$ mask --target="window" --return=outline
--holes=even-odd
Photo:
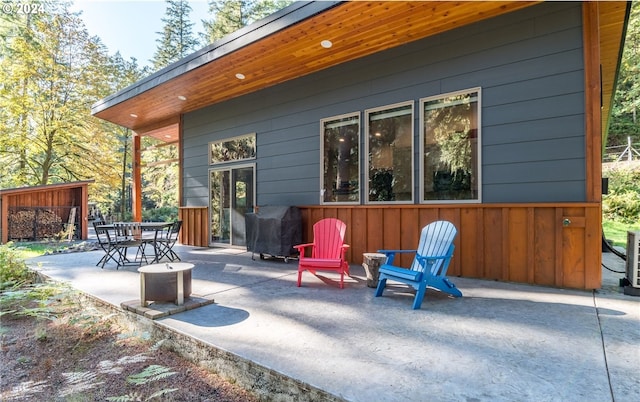
[[[480,113],[480,88],[474,89],[427,98],[421,100],[421,156],[420,167],[422,175],[421,186],[421,202],[453,201],[468,202],[480,202]]]
[[[368,179],[366,191],[368,195],[367,203],[384,202],[413,202],[413,102],[399,104],[365,111],[366,131],[368,135],[366,146]]]
[[[360,187],[359,183],[360,171],[360,153],[359,149],[360,139],[360,118],[359,113],[350,114],[321,120],[321,153],[323,160],[321,164],[322,168],[321,175],[321,203],[351,203],[358,204],[360,200]]]
[[[210,143],[210,164],[215,164],[227,162],[255,159],[256,155],[256,133],[246,135],[214,142]]]

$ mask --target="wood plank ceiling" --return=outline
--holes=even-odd
[[[540,1],[510,1],[496,2],[480,1],[458,2],[429,1],[421,2],[412,1],[374,2],[354,1],[343,3],[246,45],[228,53],[217,56],[221,52],[214,48],[204,55],[210,60],[118,103],[99,102],[91,109],[95,116],[133,130],[142,135],[152,136],[164,141],[176,141],[179,131],[178,126],[181,114],[192,111],[365,56],[462,26],[534,5]],[[607,17],[601,23],[602,45],[611,49],[602,53],[607,62],[617,64],[624,14],[625,2],[600,3],[601,14]],[[602,70],[607,76],[603,84],[612,87],[616,69],[608,64]],[[331,49],[321,46],[323,39],[333,43]],[[237,79],[236,74],[243,74],[245,79]]]
[[[622,47],[625,31],[625,17],[628,7],[628,2],[620,1],[612,1],[610,2],[598,2],[599,18],[600,44],[600,60],[602,71],[602,127],[603,141],[606,135],[608,126],[610,112],[616,88],[616,84],[618,64],[622,53]]]

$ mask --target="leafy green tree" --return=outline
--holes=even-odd
[[[161,19],[164,24],[163,32],[158,32],[161,38],[157,39],[158,47],[152,59],[154,70],[158,70],[172,63],[181,59],[195,51],[200,45],[198,40],[194,35],[192,29],[195,24],[190,21],[189,15],[192,9],[187,0],[166,0],[167,6],[166,13],[166,17]]]
[[[7,178],[3,175],[2,185],[37,185],[85,179],[91,174],[84,167],[88,144],[86,130],[89,117],[86,84],[95,78],[96,69],[106,58],[106,51],[98,38],[89,36],[78,16],[69,12],[65,4],[49,3],[46,12],[16,16],[5,32],[10,32],[1,50],[0,67],[0,106],[1,114],[0,157],[4,165],[14,168],[17,173]]]
[[[166,144],[156,140],[151,139],[147,137],[142,137],[144,151],[141,158],[143,163],[142,175],[143,187],[143,209],[149,209],[171,207],[177,207],[178,203],[178,183],[179,177],[178,150],[175,144]]]
[[[211,43],[217,40],[275,12],[291,4],[294,1],[282,0],[251,0],[239,1],[222,0],[220,1],[209,1],[209,11],[214,17],[210,20],[202,20],[206,32],[203,35],[203,40],[207,43]]]
[[[94,102],[139,80],[146,72],[138,67],[136,60],[126,61],[118,54],[110,56],[98,37],[90,37],[78,13],[69,12],[67,3],[48,2],[43,4],[45,12],[30,14],[10,13],[0,14],[0,128],[0,163],[5,169],[0,177],[0,187],[16,187],[91,179],[96,181],[89,189],[91,199],[104,206],[123,198],[119,185],[130,176],[130,156],[125,152],[131,133],[120,127],[91,116],[90,107]],[[124,165],[128,168],[123,171],[120,167]]]
[[[0,161],[3,166],[10,167],[10,174],[3,174],[0,178],[0,187],[16,187],[28,184],[27,169],[27,152],[21,145],[27,142],[28,122],[32,103],[27,94],[29,79],[28,67],[30,60],[26,60],[23,64],[14,63],[10,59],[20,52],[21,47],[32,48],[38,46],[33,34],[34,19],[40,18],[40,14],[2,13],[0,18],[0,80]],[[3,2],[3,4],[11,5],[11,3]]]

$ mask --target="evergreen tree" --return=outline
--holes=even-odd
[[[227,0],[215,1],[209,1],[209,12],[214,15],[212,20],[202,20],[205,31],[203,35],[203,40],[207,43],[211,43],[217,40],[275,12],[289,5],[293,1],[283,0],[253,0],[235,1]]]
[[[612,147],[613,152],[627,145],[627,138],[630,137],[635,147],[640,147],[640,1],[632,2],[630,16],[622,59],[620,65],[617,90],[612,108],[612,117],[609,130],[607,146]]]
[[[119,219],[125,220],[124,212],[129,207],[126,198],[131,180],[132,159],[131,150],[131,145],[133,133],[128,129],[94,117],[93,121],[97,131],[105,133],[104,141],[109,143],[110,153],[103,158],[109,159],[109,163],[103,168],[100,182],[96,182],[92,187],[100,187],[93,200],[100,204],[120,213]],[[149,73],[147,69],[140,69],[135,58],[126,61],[118,51],[103,67],[106,75],[110,77],[109,81],[110,85],[106,93],[111,94],[136,82]]]
[[[194,52],[199,46],[199,42],[193,33],[192,28],[195,24],[190,21],[189,15],[192,9],[187,0],[166,0],[167,6],[166,13],[166,17],[161,19],[164,24],[163,31],[156,33],[162,36],[156,40],[159,44],[152,60],[154,70],[158,70]]]

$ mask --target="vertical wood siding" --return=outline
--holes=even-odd
[[[449,220],[457,226],[459,233],[455,241],[456,248],[448,275],[579,289],[597,289],[601,287],[601,209],[598,203],[570,203],[561,205],[543,204],[449,205],[423,206],[346,206],[338,207],[302,206],[303,242],[312,241],[312,224],[324,218],[339,218],[347,224],[346,241],[350,246],[347,257],[350,264],[361,264],[363,253],[384,249],[415,249],[421,228],[436,220]],[[187,245],[208,246],[208,208],[180,208],[180,214],[183,224],[180,242]],[[401,266],[409,266],[412,256],[401,255],[398,261]],[[565,218],[570,220],[568,227],[563,224]]]
[[[181,207],[178,212],[179,220],[183,221],[182,229],[179,235],[179,243],[192,246],[207,247],[209,246],[209,232],[208,207]]]
[[[460,232],[454,243],[456,247],[449,275],[582,289],[595,289],[601,287],[601,209],[598,203],[544,204],[447,205],[429,206],[360,206],[335,208],[316,206],[301,206],[303,221],[303,242],[312,240],[312,225],[320,219],[334,217],[347,223],[346,241],[351,245],[347,258],[351,264],[361,264],[363,252],[374,252],[379,249],[414,249],[417,245],[419,233],[423,226],[436,220],[448,220],[455,224]],[[400,265],[409,266],[412,256],[402,255]],[[565,219],[571,220],[568,226],[562,225]]]

